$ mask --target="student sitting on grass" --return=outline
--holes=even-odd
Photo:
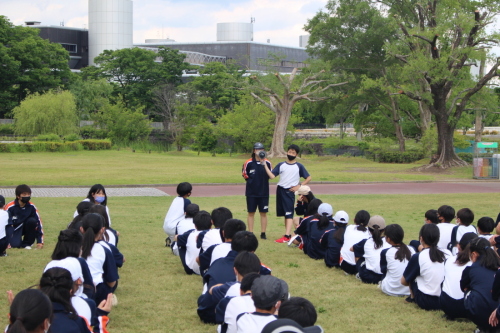
[[[354,245],[351,249],[354,253],[358,270],[356,277],[365,283],[377,284],[378,282],[382,280],[383,276],[380,265],[380,256],[382,251],[390,246],[386,241],[384,237],[385,221],[382,216],[376,215],[371,217],[368,223],[368,229],[372,237],[361,241]]]
[[[392,247],[386,249],[381,252],[381,261],[380,259],[381,272],[385,275],[379,286],[384,293],[390,296],[406,296],[410,295],[410,291],[408,287],[401,284],[401,277],[408,264],[411,257],[415,252],[412,248],[403,243],[404,235],[404,231],[400,225],[396,224],[391,224],[386,227],[385,232],[385,239]]]
[[[249,313],[243,313],[238,316],[236,321],[237,333],[249,333],[262,332],[262,330],[268,323],[277,319],[274,313],[280,308],[280,304],[288,299],[288,286],[286,282],[273,276],[261,276],[254,280],[251,289],[251,293],[255,308],[256,308],[255,312]]]
[[[165,217],[163,227],[164,230],[167,235],[166,244],[167,247],[170,247],[173,240],[175,236],[175,229],[178,223],[184,218],[187,206],[192,202],[187,198],[191,195],[192,189],[192,185],[187,182],[183,182],[178,185],[176,190],[179,197],[174,198]]]
[[[210,214],[207,212],[202,210],[194,216],[193,220],[196,230],[190,230],[181,235],[174,236],[178,247],[180,260],[187,275],[196,274],[200,275],[200,267],[198,261],[199,250],[196,245],[198,235],[202,232],[211,228],[212,224]]]
[[[77,205],[76,209],[77,215],[73,218],[72,222],[69,223],[67,227],[69,229],[75,229],[79,230],[81,226],[82,222],[81,222],[84,216],[89,213],[90,208],[95,205],[92,202],[88,201],[82,201]]]
[[[88,193],[86,198],[82,201],[85,202],[89,202],[96,205],[101,205],[105,207],[108,218],[109,224],[111,227],[111,218],[109,213],[109,209],[107,205],[107,196],[106,191],[103,185],[99,184],[94,184],[90,189]],[[78,210],[77,209],[74,213],[74,219],[79,214]]]
[[[468,232],[478,233],[476,229],[473,225],[471,225],[474,219],[474,215],[472,211],[468,208],[462,208],[457,213],[457,223],[458,225],[453,228],[450,242],[448,246],[448,250],[450,250],[454,255],[458,252],[456,247],[458,243],[461,239],[462,235]]]
[[[304,252],[306,252],[310,258],[318,260],[323,259],[325,254],[325,250],[320,243],[320,240],[324,233],[334,228],[334,222],[332,217],[333,213],[333,209],[331,205],[326,203],[322,203],[318,209],[318,213],[316,214],[314,219],[308,224],[308,228],[305,232],[308,236],[309,240],[303,246],[308,250]]]
[[[308,210],[308,205],[315,197],[309,186],[303,184],[295,194],[299,196],[295,208],[295,212],[296,216],[293,219],[293,223],[295,228],[297,228],[303,218],[303,217],[307,216]]]
[[[287,318],[293,320],[303,327],[309,327],[313,326],[316,322],[317,318],[317,313],[315,309],[313,304],[308,300],[304,298],[300,297],[292,297],[287,300],[281,303],[278,313],[278,319],[283,319]]]
[[[319,207],[322,203],[321,199],[315,198],[310,201],[308,205],[307,211],[304,218],[302,218],[300,223],[298,227],[302,224],[301,230],[307,230],[309,222],[314,219]],[[307,237],[307,235],[300,235],[298,229],[296,229],[293,236],[288,243],[288,246],[297,246],[301,249],[305,251],[303,247],[304,245],[304,241],[303,236]],[[307,238],[305,241],[307,242]]]
[[[214,228],[209,230],[205,232],[200,233],[197,240],[197,245],[200,250],[200,254],[207,250],[210,246],[220,244],[223,242],[222,237],[222,231],[221,229],[226,221],[233,218],[232,212],[228,208],[220,207],[213,210],[211,214],[212,223]]]
[[[8,241],[6,235],[6,228],[8,224],[9,216],[7,212],[3,210],[3,208],[5,204],[5,199],[4,197],[0,195],[0,257],[7,256],[6,250],[8,246]]]
[[[451,240],[452,229],[457,225],[451,223],[455,216],[455,211],[453,207],[447,205],[443,205],[438,208],[438,217],[440,222],[437,225],[439,229],[439,239],[437,245],[440,250],[447,250],[449,244]]]
[[[440,306],[445,314],[445,318],[449,320],[453,320],[457,318],[467,318],[467,313],[464,304],[464,293],[460,286],[460,282],[464,269],[472,265],[470,258],[470,247],[467,245],[478,236],[474,233],[467,233],[463,235],[461,240],[458,245],[458,254],[455,256],[451,256],[446,259],[444,268],[445,272],[440,298]]]
[[[118,240],[118,236],[117,232],[109,227],[109,222],[108,222],[106,213],[103,207],[99,205],[95,205],[90,209],[90,213],[94,213],[98,214],[103,217],[104,227],[104,231],[101,236],[99,243],[111,251],[116,264],[117,268],[121,268],[125,260],[124,256],[112,242],[115,241],[117,244]]]
[[[181,235],[190,230],[191,230],[195,229],[194,222],[193,220],[197,213],[198,214],[200,210],[199,205],[192,203],[186,207],[185,217],[177,224],[176,231],[176,235]]]
[[[356,274],[358,272],[354,253],[351,249],[353,245],[361,241],[370,237],[370,233],[367,228],[370,218],[370,214],[365,210],[361,210],[356,213],[354,220],[354,225],[347,226],[343,238],[344,242],[340,252],[341,258],[340,268],[346,273],[352,275]]]
[[[477,225],[477,231],[479,235],[479,237],[484,238],[488,240],[493,236],[493,232],[495,228],[495,224],[494,220],[490,217],[482,217],[478,220]]]
[[[49,298],[41,291],[37,289],[26,289],[19,292],[15,297],[10,305],[9,318],[9,324],[4,332],[9,333],[39,333],[48,332],[50,326],[53,319],[52,304]]]
[[[338,211],[333,218],[335,224],[335,228],[327,231],[323,234],[320,240],[321,246],[325,249],[325,253],[324,260],[327,267],[340,267],[340,254],[344,241],[344,236],[347,225],[349,221],[349,215],[344,211]]]
[[[438,225],[432,224],[426,224],[421,227],[420,232],[419,239],[423,249],[422,251],[417,253],[412,256],[405,270],[401,279],[401,284],[410,287],[411,296],[406,299],[407,302],[414,302],[421,308],[425,310],[440,310],[439,298],[441,291],[441,285],[444,279],[444,263],[446,256],[437,246],[440,236]]]
[[[464,301],[464,305],[469,318],[477,325],[479,330],[486,331],[493,329],[489,322],[490,314],[498,307],[499,302],[493,299],[491,292],[494,280],[500,265],[500,259],[496,253],[491,249],[488,241],[479,237],[469,242],[470,250],[470,258],[473,263],[471,266],[464,269],[460,283],[461,287],[465,294]]]
[[[439,222],[438,211],[434,209],[433,209],[426,211],[426,213],[424,215],[424,223],[429,224],[429,223],[438,224]]]

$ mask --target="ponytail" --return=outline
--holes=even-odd
[[[470,242],[470,253],[475,252],[479,254],[479,264],[483,267],[488,268],[486,269],[497,271],[500,265],[500,259],[496,253],[491,247],[489,241],[483,238],[478,237]]]
[[[96,235],[98,235],[100,231],[103,227],[103,217],[96,213],[88,213],[84,218],[82,222],[82,227],[84,231],[83,239],[82,244],[82,258],[87,259],[90,255],[95,242]]]
[[[404,231],[402,227],[398,224],[391,224],[386,227],[385,232],[385,236],[389,238],[395,245],[398,249],[395,254],[395,259],[401,262],[405,260],[410,260],[411,256],[411,252],[407,246],[407,245],[403,243],[404,235]]]
[[[384,233],[384,229],[379,229],[379,227],[380,226],[376,225],[372,228],[368,228],[372,236],[372,238],[375,244],[374,248],[377,249],[378,249],[383,246],[383,240],[382,238]]]
[[[316,214],[316,218],[318,219],[318,228],[319,230],[323,230],[323,229],[327,228],[331,221],[329,216],[327,215],[322,215]]]
[[[355,224],[358,225],[356,229],[356,230],[361,231],[363,232],[367,230],[367,226],[370,219],[370,214],[365,210],[361,210],[357,212],[354,219]]]
[[[67,312],[70,313],[70,318],[76,318],[77,314],[71,302],[71,291],[73,287],[73,282],[71,274],[67,269],[56,267],[48,269],[46,272],[44,272],[40,280],[40,290],[49,297],[49,299],[53,302],[62,304]]]
[[[344,235],[347,225],[347,223],[339,223],[337,222],[336,224],[338,228],[335,232],[333,236],[333,240],[334,238],[339,244],[343,244],[344,242]]]
[[[439,229],[436,224],[430,223],[432,224],[424,224],[420,231],[420,236],[425,244],[429,247],[429,257],[432,262],[436,262],[443,263],[445,259],[445,255],[437,246],[440,237],[440,233]]]
[[[34,289],[26,289],[18,293],[14,299],[10,307],[10,322],[7,333],[25,333],[36,330],[47,319],[51,320],[52,312],[52,304],[47,296],[43,294],[40,290]]]

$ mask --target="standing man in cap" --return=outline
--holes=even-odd
[[[258,141],[253,147],[252,157],[245,162],[242,168],[242,175],[246,182],[246,189],[245,193],[247,204],[247,209],[248,215],[247,217],[248,231],[253,232],[255,213],[258,207],[260,215],[261,227],[261,239],[266,239],[267,217],[269,202],[269,177],[262,165],[266,164],[269,170],[273,168],[270,161],[266,159],[265,154],[264,145]]]

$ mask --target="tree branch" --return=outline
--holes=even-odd
[[[262,98],[253,92],[250,92],[253,97],[268,108],[275,113],[277,113],[277,112],[276,108],[269,103],[265,102]]]

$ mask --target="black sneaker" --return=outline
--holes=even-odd
[[[0,257],[4,257],[8,256],[6,252],[7,251],[4,251],[0,253]]]
[[[261,239],[266,240],[267,239],[266,234],[265,232],[262,232],[260,236]]]
[[[165,241],[166,243],[167,244],[164,246],[169,247],[171,246],[171,241],[170,237],[167,237]]]
[[[405,300],[405,302],[409,303],[413,303],[415,302],[414,298],[411,298],[411,296],[408,296]]]

